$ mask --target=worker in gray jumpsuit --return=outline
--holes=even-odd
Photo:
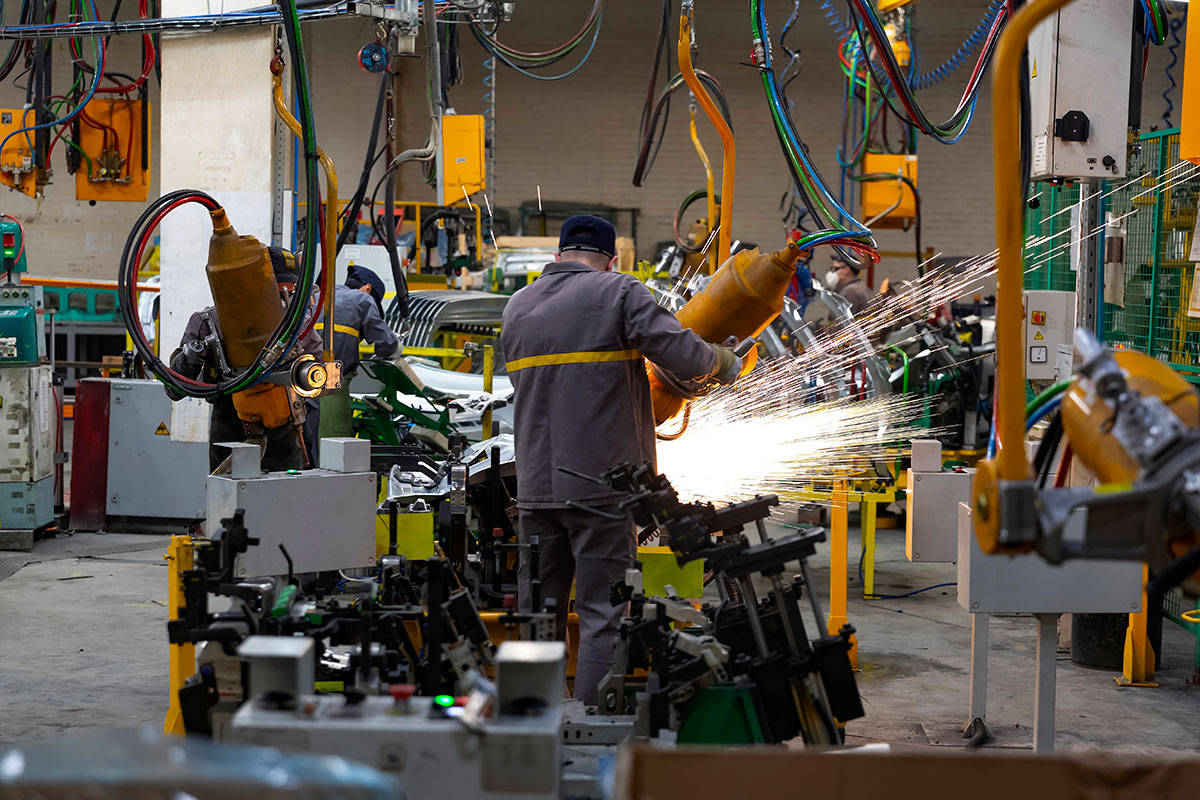
[[[223,378],[218,366],[225,361],[221,348],[215,308],[210,306],[193,313],[189,319],[178,347],[170,357],[171,369],[186,377],[214,383]],[[310,429],[314,431],[320,411],[314,400],[307,400],[304,439],[300,439],[291,425],[267,430],[267,445],[261,461],[264,470],[273,471],[304,468],[307,453],[311,467],[315,465]],[[208,400],[213,406],[210,420],[209,439],[210,470],[216,470],[229,455],[229,449],[216,446],[218,442],[243,441],[247,435],[229,394]],[[281,296],[289,297],[299,278],[293,253],[274,247],[268,247],[268,253]],[[320,358],[322,350],[320,337],[310,330],[299,342],[303,352]],[[185,396],[168,387],[164,387],[170,399],[179,400]]]
[[[852,314],[857,315],[868,308],[873,297],[873,293],[860,278],[860,270],[858,266],[850,264],[835,252],[832,258],[829,270],[826,274],[826,282],[827,286],[850,303]]]
[[[359,364],[359,342],[364,339],[375,346],[375,356],[387,359],[397,351],[399,343],[396,335],[384,320],[382,303],[385,287],[379,276],[371,270],[353,264],[349,266],[345,284],[335,286],[334,307],[333,353],[335,359],[341,361],[343,374],[342,388],[322,397],[319,438],[354,436],[350,403],[350,384]],[[324,324],[320,322],[315,327],[323,332]]]
[[[733,383],[741,369],[741,359],[728,348],[708,344],[657,305],[648,289],[630,275],[611,271],[615,262],[615,228],[604,219],[580,214],[563,223],[556,263],[548,264],[535,282],[517,292],[507,304],[502,321],[501,345],[515,392],[515,439],[520,541],[526,545],[536,536],[543,598],[554,600],[559,638],[565,638],[567,607],[573,578],[580,637],[574,694],[588,705],[596,702],[597,687],[611,665],[616,635],[625,609],[610,604],[610,583],[623,578],[636,556],[635,528],[628,515],[618,522],[568,505],[570,500],[616,515],[623,495],[558,470],[560,466],[595,476],[624,461],[634,465],[655,462],[655,430],[645,358],[684,381]],[[519,576],[519,603],[525,612],[531,610],[527,551],[523,550]]]

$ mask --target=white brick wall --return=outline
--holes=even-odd
[[[650,257],[656,242],[670,238],[670,221],[683,195],[704,185],[703,172],[687,134],[687,93],[676,93],[666,140],[646,186],[636,189],[631,182],[638,127],[660,4],[646,0],[609,0],[599,41],[590,61],[570,79],[550,83],[531,80],[502,67],[498,73],[497,186],[499,205],[510,206],[535,198],[538,184],[544,198],[640,207],[639,256]],[[777,205],[789,182],[756,71],[739,63],[749,61],[750,27],[746,2],[702,2],[697,13],[698,66],[714,74],[724,86],[733,115],[738,151],[733,235],[772,248],[783,242]],[[922,136],[918,144],[926,246],[955,256],[989,250],[993,247],[990,79],[986,80],[971,129],[961,143],[948,148]],[[319,141],[337,164],[344,195],[353,190],[361,165],[379,79],[357,67],[356,50],[374,37],[372,25],[354,19],[307,24]],[[141,208],[124,204],[91,207],[73,202],[73,187],[55,154],[65,180],[50,187],[41,207],[15,194],[0,193],[0,207],[28,220],[31,269],[44,274],[114,277],[120,246]],[[827,181],[837,188],[834,150],[840,138],[842,85],[833,35],[814,0],[800,0],[800,20],[788,37],[801,51],[803,71],[790,87],[796,123]],[[522,49],[545,49],[576,31],[591,4],[585,0],[518,0],[514,22],[502,28],[504,42]],[[979,21],[986,0],[920,0],[915,24],[924,66],[930,68],[951,53]],[[403,141],[406,146],[422,145],[428,129],[422,64],[412,59],[401,104]],[[466,29],[460,32],[465,83],[451,91],[452,104],[461,113],[482,113],[483,52]],[[1144,101],[1146,129],[1161,114],[1166,48],[1152,48]],[[967,75],[962,71],[919,97],[930,116],[943,117],[953,110]],[[415,165],[403,168],[401,196],[407,199],[434,199]],[[130,72],[137,63],[137,41],[131,37],[114,41],[113,62]],[[775,42],[793,4],[787,0],[767,0],[768,17]],[[882,250],[912,251],[912,233],[881,231],[878,236]],[[911,255],[881,264],[877,277],[914,274]],[[720,142],[702,114],[699,124],[705,148],[719,169]],[[87,233],[98,234],[101,248],[112,235],[112,251],[87,252]],[[10,83],[0,89],[0,107],[20,102]],[[69,60],[56,54],[65,87]],[[1175,75],[1182,82],[1182,61]]]

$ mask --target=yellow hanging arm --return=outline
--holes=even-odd
[[[334,332],[333,311],[333,263],[338,232],[338,217],[339,211],[338,184],[335,167],[332,161],[318,145],[317,153],[326,177],[326,190],[323,239],[330,264],[322,262],[329,285],[329,290],[325,292],[323,312],[324,326],[323,361],[330,362],[334,360],[332,345]],[[297,138],[302,136],[301,126],[287,108],[282,92],[282,80],[283,62],[277,59],[272,64],[274,105],[278,115]],[[314,197],[310,202],[316,202]]]
[[[697,153],[704,166],[706,177],[707,216],[706,218],[708,230],[710,232],[717,223],[717,210],[713,174],[710,162],[705,150],[699,138],[695,120],[695,106],[694,99],[690,106],[690,135]],[[709,274],[716,271],[718,264],[709,269]]]
[[[996,370],[997,457],[979,462],[973,497],[975,532],[982,549],[989,553],[1032,549],[1031,543],[1017,548],[1000,543],[1007,525],[1018,524],[1019,520],[1003,520],[1002,485],[1031,481],[1031,472],[1024,448],[1024,391],[1025,377],[1022,336],[1023,322],[1023,206],[1019,132],[1020,61],[1029,36],[1038,23],[1063,7],[1071,0],[1033,0],[1011,17],[999,41],[993,71],[993,145],[996,234],[997,241]]]
[[[689,88],[720,135],[723,153],[720,219],[718,242],[715,264],[718,267],[726,262],[730,255],[735,164],[736,158],[734,138],[731,129],[696,75],[691,58],[692,2],[684,2],[681,15],[677,53],[681,72]],[[709,198],[712,204],[712,192],[710,187]],[[710,225],[715,223],[710,217]]]
[[[1024,362],[1022,354],[1023,306],[1023,179],[1020,166],[1019,121],[1020,115],[1019,82],[1020,62],[1028,37],[1039,22],[1067,4],[1071,0],[1035,0],[1020,9],[1009,21],[1000,39],[993,69],[993,104],[995,207],[997,247],[997,409],[999,415],[997,433],[997,474],[1001,481],[1018,481],[1030,478],[1028,462],[1024,450]]]

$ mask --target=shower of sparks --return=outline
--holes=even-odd
[[[869,307],[851,320],[843,319],[816,333],[797,356],[764,361],[734,386],[718,390],[692,403],[685,433],[676,440],[658,443],[659,466],[684,500],[734,501],[765,493],[776,493],[783,502],[798,499],[797,492],[817,481],[872,469],[872,463],[907,451],[912,438],[934,438],[948,431],[911,427],[925,412],[925,398],[896,394],[861,400],[840,396],[848,374],[875,362],[880,343],[891,333],[929,316],[931,310],[983,289],[995,273],[998,253],[994,251],[935,268],[926,261],[923,276],[894,294],[876,296]],[[1070,227],[1053,235],[1027,237],[1025,274],[1043,268],[1055,254],[1072,245]],[[1200,166],[1180,161],[1131,199],[1162,192],[1200,173]],[[1137,208],[1087,231],[1079,231],[1077,241],[1085,241],[1137,212]],[[1027,259],[1032,250],[1052,245],[1036,262]],[[1140,175],[1104,193],[1109,194],[1147,178]],[[687,286],[690,275],[682,274],[674,291]],[[663,429],[675,430],[679,422],[669,422]]]
[[[464,186],[461,186],[464,196],[468,204],[469,210],[474,213],[474,206],[467,191]]]
[[[766,366],[771,378],[758,378],[758,370],[741,384],[715,393],[694,403],[687,431],[680,439],[658,443],[658,465],[683,500],[736,501],[767,493],[777,494],[783,502],[796,501],[798,492],[813,481],[872,469],[872,459],[896,458],[917,430],[923,438],[937,432],[905,427],[923,413],[924,399],[896,394],[863,401],[844,399],[803,405],[790,403],[787,394],[807,395],[806,379],[782,360]]]

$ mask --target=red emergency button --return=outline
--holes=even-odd
[[[407,701],[415,694],[416,686],[411,684],[392,684],[388,687],[395,702]]]
[[[1042,311],[1033,311],[1031,314],[1031,323],[1035,325],[1045,325],[1046,321],[1046,312]]]

